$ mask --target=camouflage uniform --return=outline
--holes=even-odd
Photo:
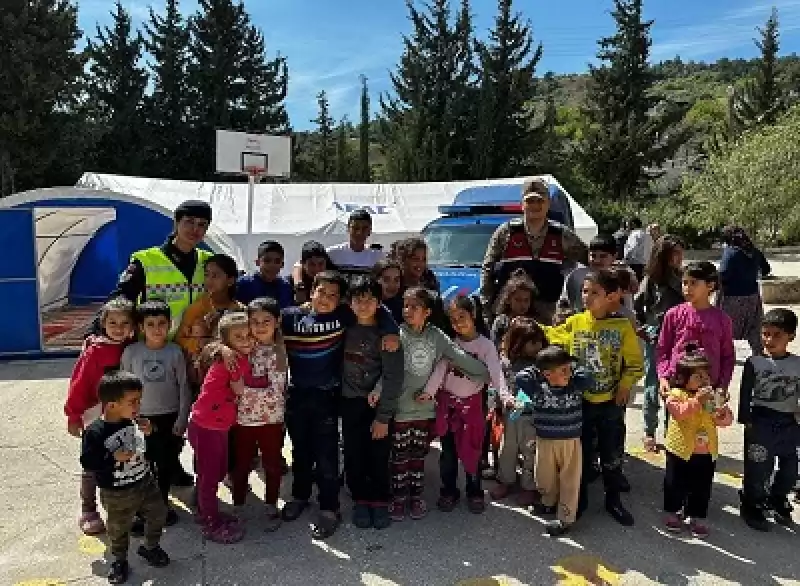
[[[127,559],[131,526],[137,511],[141,514],[145,521],[144,544],[146,548],[152,548],[159,544],[168,511],[154,476],[151,471],[144,479],[132,486],[120,489],[100,489],[100,500],[107,513],[107,532],[111,547],[111,553],[114,559],[119,560]]]
[[[489,309],[504,284],[495,282],[495,265],[502,259],[510,238],[511,230],[510,223],[506,222],[499,226],[490,239],[483,262],[481,272],[481,299],[485,308]],[[588,263],[588,248],[573,231],[566,226],[562,226],[562,247],[565,261],[584,264]],[[536,255],[541,250],[548,232],[546,223],[544,228],[537,235],[526,232],[532,252]],[[535,299],[534,304],[538,315],[551,319],[555,312],[556,304]],[[535,284],[537,279],[536,275],[529,275]]]

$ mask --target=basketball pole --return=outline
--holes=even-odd
[[[248,254],[249,255],[248,262],[254,262],[253,254],[253,219],[254,203],[255,187],[257,179],[257,173],[251,173],[248,174],[248,189],[247,216]]]

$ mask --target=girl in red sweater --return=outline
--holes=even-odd
[[[203,526],[203,533],[206,539],[223,544],[236,543],[244,537],[244,531],[237,518],[220,513],[217,497],[218,486],[228,473],[228,441],[229,433],[237,418],[236,398],[244,392],[244,379],[252,376],[248,357],[254,346],[247,314],[242,311],[224,314],[219,321],[219,334],[222,342],[237,354],[233,370],[221,361],[212,363],[205,377],[198,397],[193,406],[188,427],[188,438],[195,455],[196,484],[198,520]]]
[[[125,299],[119,298],[108,302],[102,308],[100,313],[101,335],[91,335],[85,341],[80,355],[74,367],[71,377],[64,409],[69,434],[75,437],[81,437],[84,427],[103,414],[98,395],[98,385],[102,376],[111,370],[118,370],[122,353],[127,344],[132,340],[134,333],[134,325],[133,304]],[[94,473],[84,470],[81,476],[80,492],[82,509],[78,524],[86,535],[96,535],[105,531],[105,525],[97,510],[96,494],[97,490]]]

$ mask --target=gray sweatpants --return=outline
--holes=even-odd
[[[499,482],[510,485],[515,484],[517,480],[517,464],[521,455],[523,460],[520,481],[520,485],[523,490],[536,490],[533,476],[535,455],[535,442],[536,436],[531,415],[524,414],[514,419],[506,418],[502,445],[499,454],[496,477]]]

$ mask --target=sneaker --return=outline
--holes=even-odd
[[[532,506],[541,499],[540,495],[537,491],[533,490],[522,490],[516,498],[516,502],[518,506],[525,507]]]
[[[458,495],[450,494],[441,494],[436,503],[437,508],[441,511],[447,513],[452,512],[457,506],[460,499]]]
[[[300,517],[303,512],[308,506],[308,501],[292,500],[283,507],[282,514],[282,519],[285,521],[293,521]]]
[[[179,521],[179,517],[176,511],[172,507],[168,507],[165,523],[166,527],[174,526]]]
[[[681,518],[676,514],[668,514],[665,519],[664,523],[667,530],[671,532],[678,533],[683,530],[683,522]]]
[[[704,539],[708,537],[710,532],[708,526],[700,521],[696,520],[691,520],[689,525],[692,536],[699,539]]]
[[[394,499],[389,508],[389,512],[390,518],[392,522],[401,522],[405,519],[406,515],[406,499]]]
[[[775,522],[781,525],[787,526],[792,524],[792,516],[793,508],[788,499],[783,499],[783,501],[770,500],[770,508],[772,509]]]
[[[764,532],[770,531],[770,524],[765,514],[764,508],[753,504],[745,500],[743,493],[740,489],[739,494],[741,500],[740,509],[740,515],[747,525],[753,529]]]
[[[502,500],[508,496],[512,489],[512,485],[497,482],[496,486],[489,490],[490,495],[493,500]]]
[[[471,513],[476,514],[482,514],[486,511],[485,497],[483,494],[479,495],[472,496],[467,499],[467,508]]]
[[[548,506],[541,503],[534,503],[531,508],[534,513],[540,516],[554,515],[557,511],[557,506]]]
[[[145,526],[145,521],[139,513],[137,513],[134,518],[130,531],[130,535],[134,537],[140,538],[144,536]]]
[[[310,524],[310,526],[313,539],[323,540],[333,536],[341,522],[341,516],[338,512],[320,511],[319,515],[315,523]]]
[[[169,565],[170,559],[167,553],[158,545],[152,548],[146,548],[143,544],[137,549],[137,554],[144,559],[147,564],[153,567],[160,568]]]
[[[373,505],[372,510],[372,524],[375,529],[381,530],[389,527],[392,521],[388,506],[384,505]]]
[[[265,507],[265,531],[272,532],[278,529],[282,523],[281,510],[280,512],[276,505],[268,504]]]
[[[409,517],[413,520],[419,520],[423,518],[427,515],[428,509],[427,504],[423,498],[419,497],[413,497],[410,501],[409,513]]]
[[[561,520],[555,520],[547,523],[545,527],[546,531],[550,537],[558,537],[563,535],[567,533],[570,529],[571,525],[566,523]]]
[[[354,526],[360,529],[367,529],[373,526],[371,507],[364,503],[354,503],[352,511],[352,521]]]
[[[111,563],[111,566],[107,575],[107,579],[110,584],[122,584],[127,581],[129,574],[129,566],[127,560],[116,560]]]
[[[605,505],[606,511],[619,523],[624,526],[634,526],[634,519],[631,513],[625,508],[617,494],[606,494]]]

